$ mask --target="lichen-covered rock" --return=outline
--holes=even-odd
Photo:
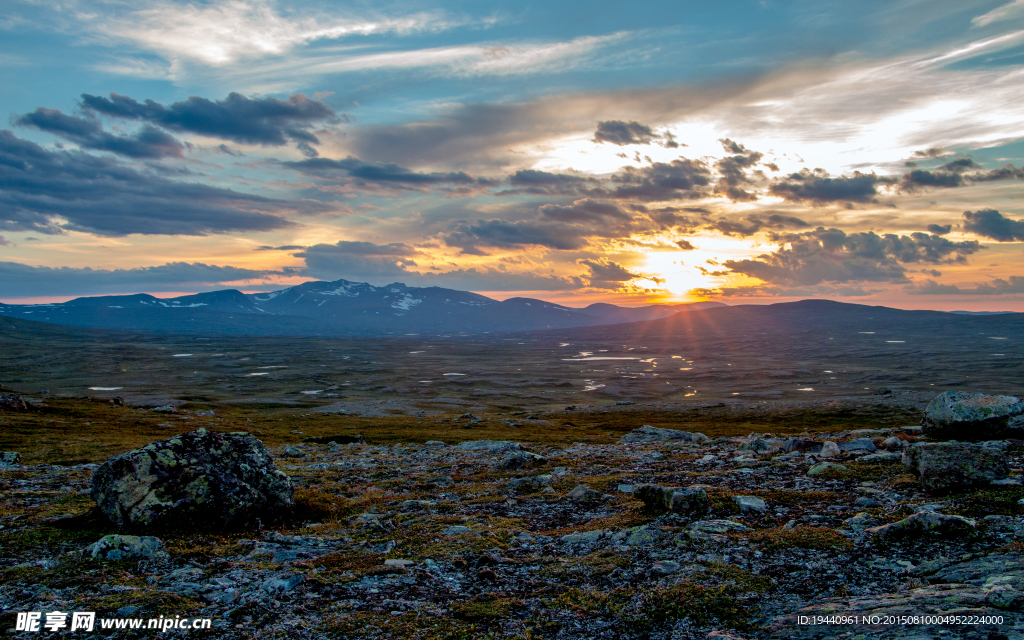
[[[978,485],[987,485],[993,481],[1008,477],[1009,465],[1006,453],[997,448],[976,444],[957,442],[940,442],[938,443],[918,443],[907,448],[904,452],[902,458],[904,465],[917,476],[925,489],[934,493],[942,493]]]
[[[703,443],[709,440],[707,436],[701,433],[693,433],[677,430],[658,428],[648,425],[643,425],[622,437],[619,441],[620,444],[639,443],[665,441],[677,441],[693,443]]]
[[[1004,437],[1013,432],[1024,433],[1024,402],[1014,396],[992,395],[959,391],[947,391],[934,398],[926,408],[922,424],[923,435],[938,439],[977,440],[987,440],[999,437]]]
[[[527,468],[533,468],[542,466],[548,462],[543,456],[535,453],[524,451],[515,451],[507,456],[498,464],[498,468],[504,470],[517,470]]]
[[[839,450],[843,452],[873,452],[877,449],[873,441],[868,438],[859,438],[852,440],[838,443]]]
[[[971,534],[976,528],[976,521],[971,519],[960,516],[943,514],[932,511],[921,511],[902,520],[878,527],[867,529],[864,533],[879,540],[888,541],[910,538],[931,537],[944,537],[948,538],[963,537]]]
[[[821,462],[811,466],[807,473],[808,476],[816,476],[831,472],[845,471],[848,468],[844,465],[830,462]]]
[[[9,467],[16,467],[22,465],[22,459],[20,453],[16,452],[0,452],[0,468]]]
[[[698,517],[710,512],[710,503],[706,492],[703,488],[690,488],[673,490],[671,506],[672,511],[681,515],[692,517]]]
[[[117,560],[134,560],[138,559],[155,560],[164,558],[168,555],[161,540],[151,536],[139,536],[114,534],[105,536],[95,543],[86,548],[83,553],[87,557],[96,559]]]
[[[456,445],[456,449],[463,451],[482,451],[490,453],[496,453],[508,451],[521,448],[521,444],[516,442],[504,441],[478,440],[480,441],[470,441],[462,442]]]
[[[648,510],[654,512],[665,512],[671,510],[674,490],[663,486],[652,484],[642,484],[634,487],[633,495],[642,501]]]
[[[294,507],[293,487],[289,477],[276,468],[267,450],[259,440],[247,433],[216,433],[199,429],[110,458],[96,469],[93,478],[91,495],[105,515],[118,526],[149,530],[186,527],[225,529],[272,523],[287,517]]]
[[[604,494],[589,487],[581,484],[570,491],[567,495],[570,499],[582,502],[596,501],[605,498]]]

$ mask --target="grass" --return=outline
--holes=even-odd
[[[832,529],[821,527],[798,526],[791,529],[778,528],[755,531],[745,535],[748,541],[762,546],[769,551],[797,548],[815,549],[817,550],[850,549],[853,545],[844,535]]]
[[[949,513],[975,518],[979,518],[989,515],[1000,515],[1015,516],[1024,515],[1024,506],[1017,503],[1024,498],[1024,487],[1000,487],[996,488],[987,488],[953,497]]]

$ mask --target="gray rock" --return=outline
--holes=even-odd
[[[581,484],[570,491],[566,496],[574,500],[585,502],[602,500],[605,496],[601,493],[591,488]]]
[[[903,464],[918,477],[923,487],[929,491],[939,493],[980,485],[987,485],[993,481],[1007,477],[1009,470],[1007,455],[998,449],[975,444],[956,442],[942,442],[938,443],[918,443],[907,448],[903,454]]]
[[[307,457],[309,454],[294,446],[286,446],[283,450],[281,456],[287,458],[300,458]]]
[[[922,426],[924,435],[937,439],[982,440],[1005,436],[1011,431],[1024,429],[1024,402],[1014,396],[990,395],[958,391],[947,391],[934,398],[926,408]]]
[[[871,508],[880,506],[880,503],[868,497],[863,496],[858,498],[853,502],[854,506]]]
[[[902,454],[895,452],[881,452],[863,456],[858,459],[858,461],[865,462],[889,462],[902,460]]]
[[[858,533],[877,526],[878,525],[877,520],[866,513],[861,512],[844,521],[844,526],[848,529]]]
[[[658,531],[646,525],[633,527],[621,532],[625,534],[623,541],[625,545],[632,547],[643,547],[650,546],[656,543],[659,537]]]
[[[599,530],[588,531],[569,534],[561,537],[561,543],[569,545],[589,545],[597,542],[604,537],[604,531]]]
[[[472,529],[468,527],[459,525],[453,525],[448,527],[442,531],[442,535],[449,536],[454,536],[472,533]]]
[[[662,560],[654,563],[651,568],[651,572],[656,575],[668,575],[677,572],[680,568],[680,563],[669,560]]]
[[[846,466],[841,464],[829,462],[821,462],[814,465],[808,470],[807,475],[812,477],[824,474],[831,471],[843,471],[848,470]]]
[[[818,453],[822,450],[822,443],[813,440],[800,438],[791,438],[783,443],[783,449],[787,452]]]
[[[931,511],[920,511],[904,519],[890,524],[868,529],[867,534],[883,541],[890,541],[908,538],[937,537],[955,538],[968,536],[976,529],[976,520],[954,515],[947,515]]]
[[[506,485],[513,492],[522,494],[540,491],[545,488],[550,484],[552,476],[547,474],[542,475],[528,476],[510,479]]]
[[[293,488],[289,477],[276,468],[266,449],[260,441],[248,433],[214,433],[201,429],[143,447],[109,459],[96,469],[93,476],[91,495],[105,515],[119,527],[133,527],[151,530],[197,526],[203,528],[237,528],[279,521],[289,516],[294,506]]]
[[[733,497],[734,502],[739,506],[741,513],[763,513],[767,511],[767,504],[762,498],[754,496],[744,496],[738,495]]]
[[[261,585],[261,589],[266,592],[272,594],[279,594],[289,592],[293,590],[304,581],[304,575],[300,573],[296,573],[285,576],[266,579]]]
[[[0,468],[9,467],[18,467],[22,465],[22,459],[20,453],[16,452],[0,452]]]
[[[424,442],[424,446],[435,447],[442,447],[446,444],[442,441],[432,440]]]
[[[1009,585],[996,585],[987,591],[985,595],[985,602],[989,605],[999,609],[1014,611],[1019,611],[1024,603],[1024,596],[1021,592]]]
[[[887,438],[883,441],[883,447],[890,450],[899,450],[908,444],[907,441],[894,436]]]
[[[170,414],[178,412],[176,407],[172,405],[164,405],[162,406],[155,407],[150,410],[156,413],[161,413]]]
[[[722,534],[734,532],[743,532],[752,530],[750,527],[730,520],[704,520],[692,523],[687,528],[688,530],[714,534]]]
[[[659,428],[648,425],[645,425],[620,438],[619,443],[622,444],[652,442],[667,441],[679,441],[693,443],[703,443],[709,441],[708,437],[700,433],[692,433],[683,431]]]
[[[817,454],[825,458],[834,457],[840,455],[840,448],[834,441],[825,441],[822,446],[822,450]]]
[[[15,394],[5,394],[0,396],[0,410],[7,411],[25,411],[29,410],[30,406],[21,395]]]
[[[1022,486],[1022,480],[1021,476],[1014,476],[992,481],[991,484],[994,486]]]
[[[504,441],[478,440],[480,441],[468,441],[458,444],[455,448],[462,451],[482,451],[492,453],[503,452],[521,448],[521,444],[516,442]]]
[[[877,449],[872,440],[867,438],[858,438],[851,441],[843,442],[839,443],[839,449],[843,452],[851,452],[862,451],[873,452]]]
[[[675,490],[673,491],[671,501],[671,508],[673,512],[690,517],[699,517],[710,511],[710,503],[705,489],[692,487]]]
[[[772,444],[761,438],[751,438],[740,445],[739,449],[751,451],[757,453],[769,452],[773,447]]]
[[[86,556],[96,559],[115,560],[156,560],[166,558],[168,555],[161,540],[151,536],[139,536],[114,534],[105,536],[95,543],[86,548],[82,553]]]
[[[643,484],[634,487],[633,495],[642,501],[648,510],[654,512],[665,512],[672,509],[673,496],[674,490],[669,488],[658,485],[650,484]]]
[[[515,451],[507,456],[498,464],[498,468],[504,470],[514,470],[539,467],[547,463],[546,458],[535,453],[524,451]]]
[[[215,417],[215,412],[212,410],[200,410],[195,412],[196,417]]]

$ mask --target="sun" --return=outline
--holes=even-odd
[[[692,289],[711,289],[742,284],[749,284],[756,281],[741,275],[730,273],[730,269],[721,265],[724,261],[749,259],[770,251],[769,247],[754,244],[748,239],[731,238],[727,236],[707,234],[695,236],[687,239],[697,248],[689,251],[670,250],[664,251],[652,251],[645,254],[643,265],[639,270],[651,277],[637,282],[650,283],[650,287],[663,289],[677,296],[686,296]],[[665,280],[659,284],[651,278]]]

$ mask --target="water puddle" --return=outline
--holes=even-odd
[[[607,385],[601,384],[595,384],[593,380],[584,380],[585,385],[583,389],[584,392],[589,391],[597,390],[598,389],[603,388]]]
[[[325,390],[305,390],[300,392],[301,394],[308,395],[316,395],[321,393]]]
[[[468,374],[456,373],[444,373],[443,376],[465,376]]]
[[[92,387],[88,387],[89,390],[102,391],[109,391],[120,390],[125,387],[102,387],[94,386]]]
[[[287,366],[281,365],[274,365],[272,366],[265,366],[257,367],[257,369],[268,369],[283,368],[287,368]]]
[[[256,373],[251,373],[246,375],[246,377],[259,376],[265,376],[270,374],[267,372],[258,372]]]
[[[171,357],[190,357],[194,354],[189,354],[175,354]]]
[[[888,340],[887,343],[905,343],[905,341],[901,340]]]
[[[857,333],[864,334],[875,334],[875,332],[871,331],[863,331]]]
[[[814,389],[812,388],[800,388],[796,390],[799,391],[814,391]]]
[[[407,353],[411,354],[416,354],[425,353],[425,351],[414,351],[410,352]]]

